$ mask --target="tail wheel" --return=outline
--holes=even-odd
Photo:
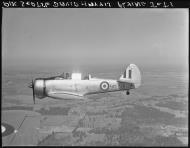
[[[126,91],[126,95],[129,95],[131,93],[128,91]]]

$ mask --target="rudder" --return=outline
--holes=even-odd
[[[132,83],[136,86],[134,87],[137,88],[141,85],[141,74],[139,68],[134,64],[130,64],[126,69],[124,72],[123,76],[122,74],[121,76],[119,80],[119,81],[123,82],[127,82]]]

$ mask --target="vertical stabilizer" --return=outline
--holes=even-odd
[[[134,64],[130,64],[126,69],[124,72],[123,76],[122,74],[121,76],[119,80],[119,81],[123,82],[127,82],[132,83],[136,86],[134,87],[137,88],[141,85],[141,74],[139,68]]]

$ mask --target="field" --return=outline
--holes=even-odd
[[[76,101],[66,100],[61,101],[49,98],[45,98],[41,100],[36,99],[36,105],[33,104],[32,95],[32,90],[27,87],[29,82],[34,78],[54,75],[63,72],[59,69],[46,71],[41,70],[9,70],[7,69],[2,71],[2,119],[8,122],[18,130],[18,132],[7,137],[3,137],[3,145],[41,145],[39,146],[52,145],[60,146],[67,145],[80,145],[85,146],[98,145],[105,146],[109,145],[124,146],[188,146],[188,73],[175,69],[174,70],[170,69],[161,70],[157,69],[141,69],[142,73],[142,83],[141,87],[135,90],[132,90],[130,95],[126,97],[125,92],[119,92],[97,95],[91,95],[87,101],[77,100]],[[120,77],[120,72],[110,71],[106,73],[99,72],[93,73],[92,76],[106,78],[112,78],[116,79]],[[23,119],[27,115],[26,119],[20,127],[19,126]],[[12,110],[14,114],[7,115],[7,112],[11,112]],[[30,117],[31,115],[36,117]]]

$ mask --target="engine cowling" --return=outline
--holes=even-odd
[[[45,80],[43,79],[36,79],[34,82],[34,93],[37,98],[41,99],[46,97],[46,89]]]

